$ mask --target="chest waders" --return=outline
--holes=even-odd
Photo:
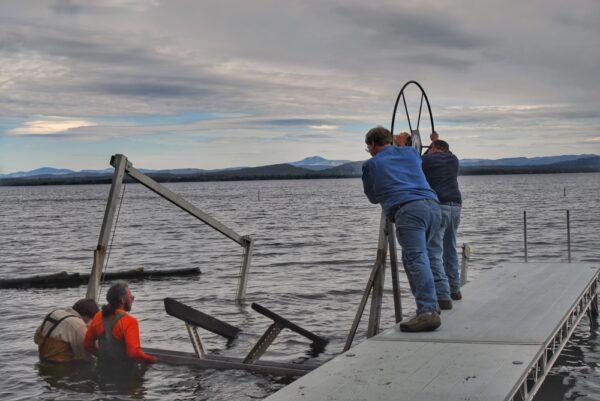
[[[54,362],[68,362],[74,359],[73,352],[69,343],[68,342],[51,337],[51,335],[58,326],[65,320],[71,317],[75,318],[78,316],[72,315],[67,315],[58,320],[50,316],[57,311],[53,311],[46,316],[41,326],[40,333],[40,340],[38,347],[39,355],[42,360]],[[52,325],[45,336],[43,333],[44,327],[47,322]]]
[[[106,367],[116,368],[117,367],[131,367],[136,366],[136,362],[127,355],[126,345],[123,340],[115,338],[112,334],[113,329],[120,319],[126,315],[125,313],[121,312],[115,315],[111,322],[107,317],[103,317],[104,335],[98,339],[99,344],[98,363]]]

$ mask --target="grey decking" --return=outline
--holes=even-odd
[[[455,303],[455,309],[442,313],[442,325],[437,331],[429,333],[403,333],[395,326],[353,348],[274,394],[266,400],[395,400],[428,401],[480,400],[491,401],[531,399],[579,320],[591,304],[597,290],[599,272],[597,264],[521,263],[508,264],[482,273],[478,279],[463,288],[464,299]]]

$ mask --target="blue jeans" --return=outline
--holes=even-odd
[[[435,285],[437,298],[439,300],[451,300],[449,280],[445,271],[443,257],[444,244],[443,242],[445,237],[444,232],[445,228],[444,221],[444,214],[442,206],[440,206],[441,210],[441,220],[440,225],[436,232],[432,236],[427,245],[429,259]]]
[[[442,215],[442,229],[439,231],[443,231],[443,265],[450,287],[451,292],[458,292],[461,287],[461,283],[459,265],[459,261],[456,249],[456,234],[460,221],[461,207],[457,206],[441,205]]]
[[[439,229],[441,218],[441,212],[438,203],[432,200],[426,199],[411,202],[399,207],[394,216],[398,241],[402,249],[404,265],[407,276],[417,303],[417,314],[436,311],[438,307],[434,279],[429,259],[428,244]]]

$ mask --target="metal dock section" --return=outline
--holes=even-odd
[[[359,344],[269,397],[269,401],[313,400],[426,401],[523,401],[532,399],[581,319],[587,313],[595,320],[598,315],[598,290],[600,275],[598,264],[536,263],[506,264],[482,273],[475,281],[463,287],[463,300],[454,302],[454,309],[442,313],[442,325],[437,331],[425,333],[402,333],[397,325]]]

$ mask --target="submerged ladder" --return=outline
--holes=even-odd
[[[506,264],[482,273],[480,277],[462,288],[463,300],[455,302],[453,309],[442,313],[442,326],[434,332],[420,333],[403,333],[397,325],[354,347],[269,397],[269,401],[354,400],[459,401],[525,401],[532,400],[580,321],[587,313],[592,327],[597,324],[600,271],[598,263],[529,263]]]
[[[243,358],[228,357],[207,353],[207,349],[198,330],[199,327],[212,332],[229,340],[234,340],[242,330],[238,328],[186,305],[172,298],[165,298],[164,302],[166,313],[181,320],[185,323],[195,354],[161,349],[146,348],[145,351],[157,357],[159,362],[178,365],[188,365],[201,368],[224,369],[236,369],[253,371],[270,374],[292,376],[302,376],[319,366],[314,364],[284,363],[272,361],[259,360],[283,329],[289,329],[311,340],[311,347],[314,353],[318,353],[324,350],[328,340],[302,328],[272,311],[256,303],[252,303],[252,308],[273,321],[247,355]]]

